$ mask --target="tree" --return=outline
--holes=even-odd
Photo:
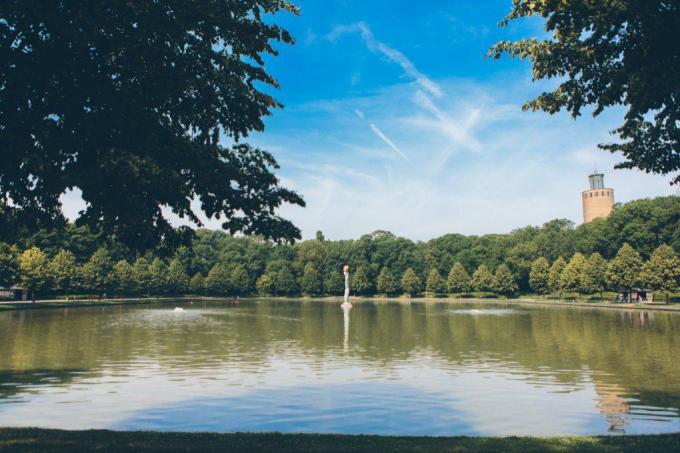
[[[233,292],[238,295],[243,294],[250,292],[250,280],[249,275],[247,271],[244,266],[240,265],[236,265],[231,269],[230,274],[230,284]]]
[[[510,296],[514,294],[518,291],[518,286],[512,273],[508,266],[505,264],[500,264],[496,269],[494,280],[494,292],[506,296]]]
[[[135,282],[136,290],[140,293],[146,294],[147,296],[150,295],[151,285],[151,277],[149,268],[150,264],[148,260],[143,257],[141,257],[134,261],[133,268],[133,277]]]
[[[579,296],[583,290],[582,286],[583,276],[586,265],[586,261],[583,255],[577,252],[573,256],[560,275],[560,289],[564,291],[573,292],[578,292]]]
[[[278,83],[264,68],[265,57],[278,55],[274,42],[293,43],[293,37],[269,17],[282,10],[297,14],[297,9],[286,0],[202,0],[189,3],[142,0],[131,2],[52,2],[39,8],[18,0],[9,0],[0,5],[0,88],[0,164],[0,194],[34,217],[63,223],[59,197],[66,189],[80,188],[87,207],[77,221],[116,235],[123,242],[142,251],[161,242],[166,245],[186,240],[190,228],[173,228],[160,211],[163,206],[201,226],[201,221],[194,207],[199,204],[208,218],[222,218],[222,227],[232,233],[241,231],[279,240],[299,239],[299,230],[274,212],[282,203],[305,204],[297,194],[280,187],[272,171],[279,167],[271,154],[240,142],[227,149],[220,144],[222,138],[237,142],[251,132],[265,129],[262,118],[281,106],[266,89]]]
[[[64,250],[60,250],[48,264],[48,270],[50,277],[50,281],[52,285],[52,289],[58,292],[67,293],[74,287],[77,271],[77,266],[74,254],[69,251]]]
[[[477,291],[493,291],[494,287],[494,277],[491,273],[486,265],[482,264],[474,271],[471,281],[471,286]]]
[[[561,275],[563,271],[566,266],[566,262],[561,256],[558,259],[554,261],[550,268],[549,275],[548,283],[549,288],[552,293],[561,292]]]
[[[257,279],[256,283],[256,287],[257,291],[260,295],[264,295],[269,296],[274,295],[275,291],[275,282],[276,274],[266,273]]]
[[[206,289],[213,295],[227,295],[230,290],[230,277],[227,268],[221,264],[215,264],[210,270],[205,280]]]
[[[312,263],[308,263],[304,268],[302,277],[301,278],[301,289],[304,294],[312,296],[321,294],[323,289],[322,288],[322,282],[320,274],[316,268]]]
[[[679,39],[680,17],[680,4],[668,0],[568,1],[515,0],[513,9],[501,24],[505,26],[512,20],[533,16],[546,18],[545,27],[550,36],[544,40],[530,38],[512,42],[498,42],[488,53],[497,59],[504,53],[531,61],[534,80],[551,78],[562,81],[554,91],[544,93],[524,105],[524,109],[541,110],[552,114],[562,109],[568,110],[573,117],[578,117],[585,106],[594,105],[593,116],[597,116],[607,108],[618,105],[625,105],[627,110],[623,124],[614,131],[623,142],[599,146],[612,152],[622,152],[628,161],[618,164],[617,168],[639,168],[647,172],[666,174],[680,170],[680,162],[678,158],[680,109],[677,84],[668,82],[680,80],[680,47],[669,43],[677,43]],[[680,175],[673,181],[680,184]]]
[[[460,262],[456,262],[451,268],[447,278],[447,286],[450,293],[463,293],[470,290],[470,278],[464,267]]]
[[[624,243],[615,256],[609,263],[606,273],[607,280],[612,288],[617,291],[624,290],[629,290],[641,284],[641,273],[643,265],[642,259],[638,252],[632,248],[629,244]]]
[[[192,277],[190,281],[189,286],[190,291],[194,294],[203,294],[205,291],[205,280],[202,273],[198,272]]]
[[[19,265],[16,250],[4,242],[0,242],[0,286],[9,287],[17,281],[18,277]]]
[[[36,247],[31,247],[20,254],[18,259],[20,275],[20,282],[24,289],[30,293],[32,302],[35,302],[35,294],[45,288],[49,282],[49,275],[46,256],[43,251]]]
[[[647,286],[656,291],[665,291],[666,301],[668,303],[668,293],[680,290],[680,260],[674,250],[669,245],[661,244],[652,254],[650,258],[644,265],[642,278]]]
[[[402,276],[401,281],[401,286],[405,293],[407,293],[410,299],[414,295],[418,294],[421,290],[421,280],[412,268],[408,268]]]
[[[442,294],[446,292],[446,284],[437,269],[433,268],[429,273],[426,282],[426,291],[429,293],[427,294],[436,296]]]
[[[364,295],[369,293],[372,289],[372,285],[370,280],[365,266],[361,265],[356,268],[356,271],[352,274],[350,288],[357,294]]]
[[[532,262],[529,278],[529,283],[531,288],[536,294],[543,295],[549,293],[549,284],[550,268],[547,259],[543,257],[540,257]]]
[[[283,267],[276,273],[275,284],[275,289],[277,294],[290,296],[298,293],[299,289],[294,275],[292,271],[287,267]]]
[[[383,267],[380,272],[378,276],[376,284],[378,293],[390,295],[396,293],[398,289],[397,283],[393,275],[387,267]]]
[[[589,294],[596,293],[602,293],[606,286],[606,279],[607,261],[598,253],[596,252],[591,254],[585,264],[585,268],[582,277],[581,285],[584,292]]]
[[[344,278],[342,274],[338,271],[330,270],[332,271],[327,272],[325,277],[323,281],[324,291],[325,295],[338,295],[343,293],[344,285]]]
[[[102,247],[94,252],[88,261],[84,264],[82,269],[83,273],[84,281],[88,289],[92,290],[100,294],[110,290],[113,282],[113,263],[106,249]]]
[[[113,276],[114,286],[116,291],[126,295],[133,294],[137,288],[134,267],[126,260],[118,260],[113,267]]]
[[[158,295],[168,292],[168,285],[169,281],[168,276],[168,266],[159,258],[155,258],[149,266],[149,277],[150,289],[153,294]]]
[[[170,292],[174,294],[182,294],[186,292],[189,287],[190,279],[183,264],[179,258],[174,258],[169,264],[167,270],[167,287]]]

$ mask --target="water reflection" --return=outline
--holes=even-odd
[[[344,335],[343,348],[344,352],[348,352],[349,348],[349,339],[350,317],[350,311],[353,305],[347,304],[341,304],[341,308],[343,312],[344,330]]]
[[[680,430],[680,361],[675,360],[680,350],[680,316],[672,314],[535,307],[508,308],[498,305],[365,303],[341,311],[336,304],[312,301],[300,302],[277,301],[231,305],[195,303],[176,313],[172,307],[116,307],[0,313],[0,425],[84,428],[215,430],[294,430],[410,434],[573,434],[665,432]]]

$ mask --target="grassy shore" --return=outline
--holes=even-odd
[[[607,300],[589,299],[550,299],[527,295],[514,298],[478,297],[473,295],[472,297],[414,297],[410,299],[404,296],[400,297],[383,297],[379,296],[365,297],[352,297],[351,301],[355,303],[368,302],[394,302],[429,303],[433,302],[446,303],[471,303],[561,306],[632,310],[667,311],[680,312],[680,303],[663,304],[653,305],[638,303],[613,303]],[[27,301],[16,302],[0,301],[0,311],[68,307],[75,307],[152,304],[169,304],[182,301],[221,302],[229,301],[231,298],[196,296],[189,295],[177,297],[116,298],[104,299],[61,299],[39,300],[34,303]],[[341,297],[276,297],[264,298],[252,296],[240,298],[242,301],[263,300],[286,301],[322,300],[335,303],[341,303]]]
[[[6,302],[7,301],[0,302],[0,312],[12,310],[26,310],[50,308],[81,307],[126,305],[157,304],[165,304],[190,300],[196,300],[196,298],[181,297],[155,298],[122,298],[100,299],[90,299],[68,300],[64,299],[44,300],[39,300],[35,302],[28,301]]]
[[[67,431],[30,428],[0,428],[0,451],[66,452],[95,450],[100,451],[135,452],[140,451],[216,451],[245,452],[274,451],[279,453],[304,451],[325,452],[416,452],[437,451],[460,452],[570,452],[574,451],[593,452],[680,452],[680,434],[635,436],[518,437],[406,437],[300,434],[278,434],[274,433],[250,434],[119,432],[99,430],[81,431]]]

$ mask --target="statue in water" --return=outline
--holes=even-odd
[[[344,301],[343,305],[348,306],[352,306],[349,302],[349,295],[350,291],[349,284],[349,267],[350,266],[346,265],[343,268],[344,278],[345,284],[344,297]]]

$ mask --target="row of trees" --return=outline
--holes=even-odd
[[[18,284],[34,297],[36,293],[55,293],[59,294],[92,293],[103,294],[111,292],[122,295],[157,294],[180,294],[189,291],[190,278],[180,260],[174,259],[167,264],[159,258],[151,260],[141,257],[131,263],[126,260],[113,261],[105,248],[99,248],[85,263],[79,264],[71,251],[61,250],[51,259],[39,247],[32,247],[20,253],[16,247],[11,247],[4,243],[0,243],[0,285],[9,286],[14,283]]]
[[[645,262],[637,251],[628,244],[624,244],[613,259],[608,262],[598,253],[594,253],[587,257],[580,253],[575,253],[568,262],[560,257],[549,266],[549,261],[542,257],[535,260],[532,265],[529,279],[532,290],[538,294],[569,292],[583,294],[591,294],[611,290],[627,290],[637,287],[643,287],[667,293],[680,290],[680,260],[672,247],[664,244],[655,249],[650,258]]]
[[[5,285],[17,282],[34,296],[37,291],[63,294],[84,293],[112,293],[123,295],[201,294],[222,296],[253,294],[291,296],[303,294],[312,296],[341,294],[343,287],[343,278],[340,267],[324,276],[312,262],[305,263],[302,273],[296,276],[295,267],[282,260],[271,260],[262,274],[253,279],[244,265],[216,263],[205,275],[199,271],[191,276],[186,266],[178,256],[167,263],[160,258],[148,259],[142,256],[131,263],[124,259],[114,262],[106,249],[100,247],[85,263],[79,264],[71,251],[61,250],[51,259],[39,248],[33,247],[21,252],[15,247],[0,242],[0,281]],[[529,278],[532,291],[538,294],[573,292],[581,294],[592,294],[610,289],[617,290],[643,286],[664,292],[677,291],[680,285],[680,259],[669,245],[660,245],[646,263],[637,251],[626,243],[609,262],[596,252],[587,257],[576,252],[568,262],[561,257],[551,263],[541,256],[532,263]],[[520,290],[508,264],[498,265],[493,273],[485,264],[478,265],[471,276],[462,263],[456,262],[445,277],[435,268],[430,269],[424,279],[412,268],[407,268],[400,276],[384,266],[373,280],[364,265],[351,272],[351,287],[356,295],[369,295],[375,293],[390,295],[404,294],[415,295],[425,291],[427,295],[436,296],[452,293],[459,294],[474,291],[495,293],[511,297]]]
[[[630,276],[623,270],[611,273],[605,284],[589,281],[594,271],[583,272],[583,259],[591,269],[606,269],[626,243],[639,254],[639,260],[633,259],[631,267],[648,281],[651,273],[642,273],[642,262],[651,260],[657,247],[668,244],[667,254],[680,252],[680,197],[671,196],[631,202],[616,209],[609,217],[576,227],[568,220],[553,220],[540,227],[526,227],[504,234],[469,236],[450,234],[424,242],[415,242],[385,231],[375,231],[356,240],[330,241],[319,231],[316,238],[293,244],[278,245],[258,237],[235,237],[220,231],[198,230],[189,246],[161,247],[144,254],[132,251],[114,237],[69,224],[65,228],[20,235],[15,229],[0,237],[0,241],[14,246],[4,246],[0,263],[0,286],[17,283],[40,292],[71,293],[91,293],[100,292],[128,294],[195,292],[214,294],[234,294],[257,293],[282,295],[311,294],[341,294],[343,283],[341,269],[344,264],[350,264],[353,291],[366,295],[428,292],[434,294],[471,290],[492,291],[504,294],[519,292],[544,292],[537,276],[556,263],[572,264],[567,275],[577,274],[584,275],[549,287],[552,292],[570,291],[588,293],[601,286],[614,288],[641,281],[639,276]],[[43,269],[29,286],[25,276],[31,273],[18,271],[21,255],[32,249],[33,260],[26,259],[26,268]],[[469,277],[469,284],[448,287],[449,276],[455,266],[459,276],[462,269]],[[153,269],[154,280],[145,277],[148,266]],[[489,274],[496,278],[496,284],[483,277]],[[514,285],[504,276],[507,269],[511,275]],[[95,278],[93,269],[104,269],[96,274],[104,277]],[[598,256],[607,264],[597,264]],[[622,284],[617,275],[624,275]],[[138,269],[131,275],[130,267]]]

